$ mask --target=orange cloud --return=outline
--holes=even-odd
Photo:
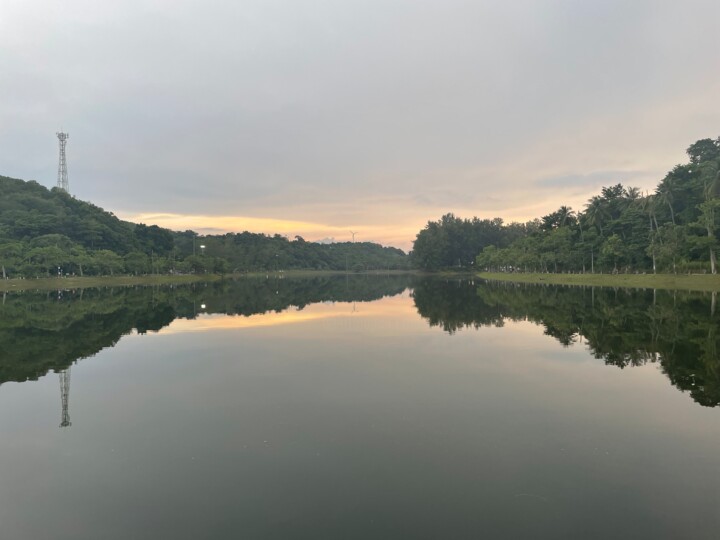
[[[309,241],[316,241],[333,237],[337,242],[352,241],[351,231],[355,231],[355,241],[369,241],[409,249],[420,227],[414,224],[390,227],[350,224],[346,226],[337,226],[305,221],[241,216],[221,216],[180,214],[176,213],[142,213],[140,214],[119,214],[120,219],[138,223],[156,225],[174,230],[194,230],[202,234],[220,234],[246,231],[271,235],[278,234],[292,238],[297,235]]]

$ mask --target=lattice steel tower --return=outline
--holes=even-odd
[[[70,385],[70,368],[59,372],[62,410],[60,427],[67,427],[71,425],[68,408]]]
[[[69,193],[69,187],[66,154],[66,145],[69,134],[61,131],[56,133],[59,140],[59,161],[58,170],[57,187],[63,190],[67,193]]]

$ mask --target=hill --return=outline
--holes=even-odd
[[[48,189],[36,182],[0,176],[0,267],[3,277],[32,277],[62,274],[99,275],[162,273],[214,272],[301,269],[339,270],[402,269],[407,267],[407,256],[401,250],[370,243],[316,244],[297,237],[292,241],[280,235],[271,236],[247,232],[202,236],[192,231],[176,232],[153,225],[136,224],[120,220],[111,213],[90,203],[76,199],[58,188]]]

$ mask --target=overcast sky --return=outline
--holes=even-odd
[[[720,4],[717,0],[475,1],[443,0],[270,0],[196,1],[0,0],[0,174],[54,186],[57,174],[57,132],[61,128],[70,133],[67,151],[71,193],[128,219],[209,232],[244,230],[347,241],[354,230],[358,239],[409,248],[418,229],[449,211],[464,217],[501,217],[507,221],[536,218],[566,203],[577,209],[602,186],[619,182],[651,190],[674,164],[685,161],[684,149],[699,138],[720,136]]]

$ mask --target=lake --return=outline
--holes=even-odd
[[[245,538],[249,539],[692,538],[717,538],[720,522],[720,316],[710,293],[537,286],[487,283],[476,280],[357,275],[295,279],[273,276],[180,287],[7,293],[0,307],[0,530],[7,539],[150,539]]]

